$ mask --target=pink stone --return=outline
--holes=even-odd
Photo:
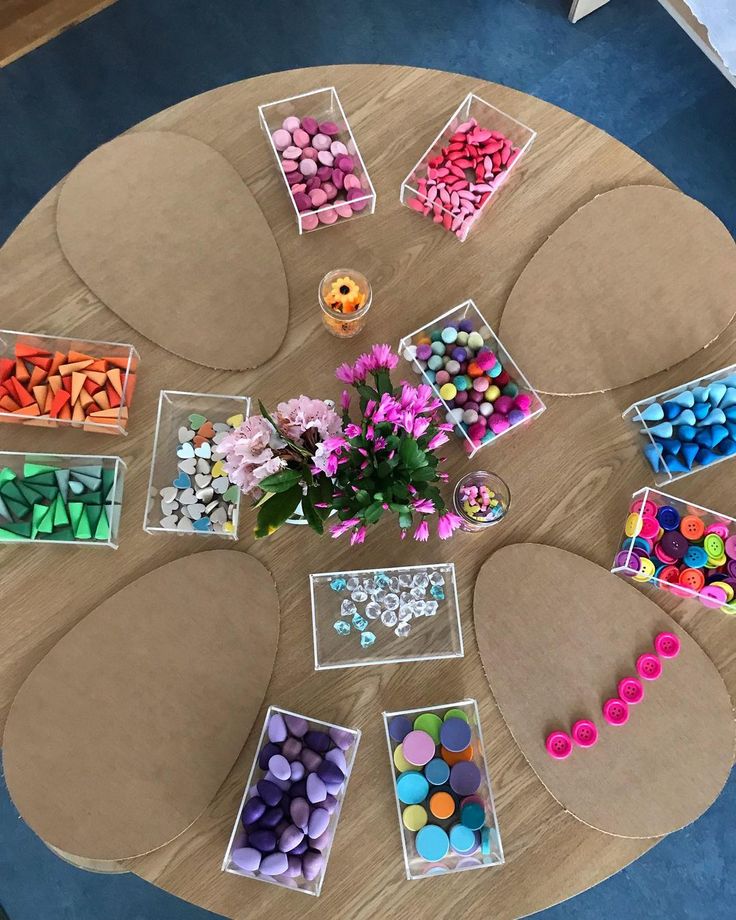
[[[272,137],[273,142],[277,150],[283,150],[292,143],[292,137],[288,131],[282,128],[274,131]]]
[[[315,160],[317,159],[317,151],[313,147],[307,146],[302,151],[302,157]]]
[[[302,154],[302,149],[293,145],[289,145],[282,153],[282,157],[286,159],[293,160],[297,160]]]
[[[337,189],[333,183],[329,182],[323,182],[322,188],[325,192],[327,194],[328,200],[332,200],[336,197],[337,193]]]
[[[287,173],[292,172],[298,168],[297,163],[293,160],[282,160],[282,165],[283,171]]]
[[[323,165],[331,167],[334,161],[334,157],[332,153],[328,150],[319,150],[317,157],[318,162]]]
[[[319,225],[319,220],[316,214],[304,214],[301,218],[301,224],[303,231],[309,231],[313,230]]]
[[[302,128],[311,135],[318,133],[319,127],[317,121],[311,117],[307,117],[302,119]]]
[[[299,128],[301,123],[299,118],[295,116],[289,116],[285,118],[282,124],[282,128],[288,132],[292,133]]]
[[[312,190],[309,194],[309,198],[311,199],[311,203],[314,208],[318,208],[326,204],[328,199],[326,194],[322,188]]]
[[[318,150],[329,150],[331,143],[330,138],[326,135],[318,132],[312,139],[312,146]]]
[[[343,218],[348,218],[352,217],[353,213],[352,207],[346,202],[340,202],[335,204],[335,209],[339,216]]]
[[[343,188],[347,191],[353,188],[361,188],[361,184],[360,180],[356,175],[352,174],[348,174],[344,176],[343,183]]]
[[[299,169],[303,176],[310,177],[316,174],[318,169],[317,164],[314,160],[306,159],[299,162]]]
[[[347,194],[347,199],[353,211],[362,211],[368,204],[370,199],[362,189],[350,189]],[[355,200],[362,198],[365,200]]]
[[[334,156],[345,155],[348,153],[347,148],[343,142],[335,140],[331,143],[330,147],[330,151]]]
[[[333,208],[325,210],[322,210],[318,212],[317,216],[320,222],[324,224],[332,224],[336,222],[338,218],[337,211]]]
[[[306,131],[302,128],[295,130],[292,136],[294,144],[302,148],[309,146],[310,138]]]

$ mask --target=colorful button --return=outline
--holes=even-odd
[[[629,711],[628,704],[619,698],[613,698],[606,701],[603,706],[602,711],[603,716],[607,723],[613,726],[617,726],[625,724],[628,720],[629,716]]]
[[[701,568],[705,566],[708,560],[708,553],[702,547],[695,545],[691,545],[683,558],[684,564],[691,568]]]
[[[458,718],[468,723],[468,717],[466,713],[461,709],[457,708],[450,708],[444,716],[444,720],[448,720],[450,718]]]
[[[666,531],[663,535],[659,544],[667,555],[674,559],[679,559],[683,558],[689,548],[688,537],[682,533],[675,531]],[[683,519],[681,523],[681,528],[685,526],[687,519]],[[702,525],[698,518],[691,518],[692,521],[697,521]]]
[[[470,761],[473,757],[473,748],[470,744],[465,750],[458,752],[454,752],[448,751],[445,747],[441,746],[440,751],[442,759],[451,767],[457,763],[464,761]]]
[[[424,774],[426,778],[431,785],[440,786],[448,781],[450,773],[450,767],[446,761],[440,758],[434,758],[424,767]]]
[[[709,557],[716,558],[722,557],[724,553],[724,541],[717,533],[710,533],[705,536],[703,543],[703,548]]]
[[[639,561],[639,571],[633,576],[634,580],[641,582],[648,582],[654,577],[656,570],[655,564],[648,557],[641,557]]]
[[[399,801],[407,805],[420,804],[427,796],[429,789],[429,784],[425,778],[421,773],[414,771],[408,771],[400,775],[397,780],[396,784]]]
[[[736,558],[736,535],[733,535],[726,538],[724,545],[725,551],[727,555],[730,559],[735,560]]]
[[[440,740],[443,747],[448,751],[457,753],[465,750],[470,744],[472,733],[469,724],[461,719],[452,717],[445,720],[442,724],[440,730]]]
[[[642,683],[638,679],[631,677],[625,677],[618,682],[618,692],[620,699],[630,705],[634,705],[640,702],[644,696],[644,688]]]
[[[433,713],[423,713],[414,720],[413,729],[425,732],[432,738],[434,744],[437,745],[440,739],[440,729],[443,723],[441,718]]]
[[[727,525],[721,522],[716,522],[706,527],[705,534],[714,533],[721,537],[724,541],[728,539],[730,531]]]
[[[469,828],[463,824],[455,824],[450,830],[449,838],[451,848],[456,852],[460,854],[465,855],[475,852],[479,845],[479,840],[474,830]]]
[[[429,807],[433,816],[441,820],[449,818],[455,813],[455,801],[449,793],[442,791],[438,791],[431,796],[429,802]]]
[[[479,830],[485,822],[485,810],[483,806],[476,802],[467,802],[462,805],[460,814],[462,824],[473,830]]]
[[[628,517],[625,526],[625,532],[627,537],[635,537],[639,535],[642,525],[642,519],[641,515],[632,513]]]
[[[697,594],[705,583],[705,576],[700,569],[692,568],[685,568],[679,574],[679,584],[690,589]]]
[[[689,540],[695,541],[700,540],[704,533],[705,527],[703,520],[693,515],[689,515],[682,518],[680,525],[680,532]]]
[[[657,513],[657,518],[660,525],[664,530],[669,531],[675,530],[678,528],[680,521],[680,516],[676,509],[671,506],[661,506]]]
[[[642,523],[638,534],[645,539],[651,539],[657,536],[661,527],[656,517],[644,514],[642,517]]]
[[[443,829],[435,825],[427,824],[417,834],[415,841],[416,848],[420,857],[430,862],[436,862],[442,860],[448,853],[450,844],[448,835]]]
[[[451,769],[449,782],[452,790],[461,796],[471,795],[477,791],[481,784],[481,774],[477,765],[471,761],[463,761],[454,765]]]
[[[406,806],[402,814],[402,819],[403,823],[407,829],[414,832],[418,832],[423,827],[427,824],[428,818],[426,810],[419,804]]]
[[[545,743],[546,750],[551,757],[561,760],[567,758],[572,752],[573,748],[572,739],[567,733],[560,731],[554,731],[547,736]]]
[[[401,743],[394,749],[393,759],[397,770],[402,773],[413,769],[413,765],[408,762],[403,755],[403,749]]]
[[[654,648],[658,655],[663,658],[674,658],[679,654],[681,646],[680,640],[675,634],[668,632],[662,632],[657,635],[654,640]]]
[[[403,755],[406,760],[414,766],[424,766],[434,757],[435,751],[435,744],[431,736],[424,731],[416,730],[412,730],[405,737],[402,743]]]
[[[404,716],[395,716],[390,722],[388,728],[390,738],[399,743],[403,741],[405,737],[412,729],[412,725],[409,719]]]
[[[575,722],[571,729],[571,734],[573,739],[580,747],[587,748],[594,746],[597,742],[598,738],[598,731],[593,721],[583,719]]]
[[[729,583],[722,581],[716,581],[709,583],[714,587],[718,587],[722,589],[726,594],[727,603],[733,599],[734,595],[734,588]]]
[[[641,512],[643,515],[656,516],[658,512],[657,506],[652,500],[637,499],[630,505],[630,512],[637,514]]]
[[[674,565],[667,565],[662,569],[661,569],[657,577],[662,582],[666,584],[678,584],[680,573],[678,568]]]
[[[704,587],[699,594],[699,598],[702,604],[710,608],[715,609],[720,607],[727,602],[727,595],[723,588],[712,584]]]
[[[659,678],[662,672],[662,665],[658,656],[650,653],[644,653],[637,658],[636,665],[636,670],[640,677],[647,680],[655,680]]]

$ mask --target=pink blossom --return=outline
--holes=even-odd
[[[364,417],[370,417],[373,413],[376,407],[376,403],[374,399],[369,399],[366,404],[364,412]]]
[[[428,442],[427,449],[431,451],[435,450],[438,447],[448,442],[449,439],[447,435],[444,431],[440,431]]]
[[[353,367],[349,363],[345,362],[336,369],[335,374],[338,380],[348,384],[353,384],[356,380]]]
[[[427,430],[433,421],[429,418],[424,416],[419,416],[414,421],[412,434],[416,438],[421,437]]]
[[[426,514],[434,513],[436,509],[434,502],[430,499],[424,498],[420,498],[413,501],[412,504],[413,509],[419,513]]]
[[[351,399],[351,395],[349,391],[343,389],[340,400],[341,409],[345,412],[349,411]]]
[[[389,344],[374,344],[372,347],[372,353],[375,363],[375,369],[383,368],[389,370],[394,369],[397,365],[399,359],[397,355],[393,353]]]
[[[220,443],[219,449],[225,456],[223,467],[231,482],[238,486],[243,493],[251,495],[256,499],[260,498],[262,491],[257,484],[264,478],[286,467],[286,461],[276,455],[275,451],[283,447],[285,443],[267,420],[263,416],[255,415],[244,420],[243,424],[228,434]]]
[[[366,534],[366,526],[361,526],[353,531],[350,541],[350,545],[361,544],[364,542]]]
[[[365,379],[368,373],[373,372],[375,368],[375,360],[372,355],[366,354],[361,354],[355,363],[353,370],[355,381],[363,382]]]
[[[351,438],[359,436],[361,433],[361,427],[351,422],[346,425],[344,431],[347,437]]]
[[[312,430],[312,442],[323,441],[340,433],[341,429],[340,419],[336,412],[322,400],[315,399],[303,395],[285,402],[279,403],[276,410],[275,419],[278,428],[287,437],[298,444],[303,444],[306,432]]]
[[[427,542],[429,535],[429,528],[427,523],[424,519],[419,525],[414,533],[413,537],[416,541],[423,542]]]
[[[387,421],[396,424],[400,418],[400,406],[390,393],[383,393],[378,408],[375,413],[373,419],[377,423]]]
[[[341,536],[349,530],[361,524],[359,518],[351,518],[332,526],[330,529],[333,538],[337,538]]]
[[[460,527],[462,520],[460,517],[452,512],[448,512],[438,518],[438,532],[440,539],[445,540],[451,537],[454,531]]]

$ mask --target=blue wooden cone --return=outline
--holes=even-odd
[[[674,425],[695,425],[697,420],[694,412],[690,409],[683,409],[676,421],[672,421]]]
[[[719,450],[722,456],[731,456],[736,453],[736,441],[732,438],[728,438],[721,442],[719,446]]]
[[[709,403],[696,403],[693,407],[692,411],[695,416],[696,420],[701,421],[708,415],[712,408]]]
[[[703,466],[709,465],[719,459],[718,456],[706,448],[701,448],[697,456],[697,462]]]
[[[713,424],[710,429],[712,442],[710,446],[714,449],[725,439],[729,437],[729,430],[725,425],[719,424]]]
[[[692,469],[693,463],[700,449],[698,445],[693,443],[683,444],[682,451],[682,457],[683,461],[686,465],[688,470]]]
[[[688,390],[684,390],[679,394],[671,398],[669,402],[675,403],[680,406],[686,408],[691,408],[694,404],[695,400],[692,392]]]
[[[688,425],[683,425],[678,427],[677,432],[678,438],[682,441],[692,441],[696,438],[697,430],[695,427]]]
[[[719,408],[723,410],[736,405],[736,387],[727,387],[726,392],[719,404]]]
[[[688,466],[680,459],[667,453],[663,458],[663,462],[667,469],[672,473],[689,472]]]
[[[660,468],[661,464],[662,448],[651,444],[646,444],[643,448],[643,452],[654,472],[658,472]]]
[[[708,395],[708,387],[695,387],[692,391],[694,397],[695,403],[702,402],[706,402]]]
[[[664,413],[664,419],[668,421],[672,421],[680,415],[683,409],[680,405],[672,401],[666,401],[662,406]]]
[[[736,405],[729,407],[725,410],[723,410],[727,421],[736,421]]]
[[[712,406],[719,406],[728,388],[724,383],[716,382],[710,385],[709,389],[708,400]]]
[[[671,438],[673,434],[673,427],[671,423],[667,422],[662,422],[654,426],[648,428],[649,432],[654,436],[660,438]]]
[[[665,451],[675,455],[679,454],[682,448],[682,445],[680,441],[675,439],[660,438],[658,439],[659,443],[664,450]]]
[[[736,374],[732,374],[727,377],[722,379],[720,382],[724,384],[728,387],[736,387]]]
[[[709,413],[702,421],[702,424],[706,425],[719,424],[724,424],[726,421],[725,413],[719,408],[713,408]]]
[[[644,409],[633,417],[635,421],[661,421],[664,417],[664,412],[662,406],[658,403],[655,402]]]
[[[703,447],[710,448],[713,446],[712,441],[712,434],[710,428],[704,428],[697,432],[694,439],[697,445]]]

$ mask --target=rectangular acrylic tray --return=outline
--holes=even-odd
[[[398,351],[411,365],[413,370],[429,383],[444,407],[445,413],[450,414],[451,407],[440,394],[440,389],[430,374],[417,363],[415,352],[417,340],[428,335],[442,323],[457,322],[469,318],[473,321],[473,331],[479,331],[483,328],[487,329],[486,342],[502,364],[504,370],[508,371],[520,394],[527,394],[530,401],[527,415],[516,424],[512,425],[484,442],[476,443],[469,437],[467,426],[449,417],[448,420],[454,424],[456,434],[463,440],[467,453],[471,457],[486,444],[495,442],[500,437],[516,430],[544,412],[546,407],[539,395],[515,362],[474,302],[469,299],[447,311],[401,339],[398,346]]]
[[[117,547],[121,507],[126,466],[119,456],[109,456],[6,452],[0,453],[0,543],[44,544]]]
[[[638,585],[650,585],[678,596],[696,598],[704,606],[736,615],[736,605],[733,600],[736,589],[736,519],[652,488],[646,487],[633,494],[622,538],[611,571],[631,579]],[[680,537],[685,537],[688,554],[678,559],[674,555],[661,558],[662,551],[668,548],[666,544],[656,549],[668,530]],[[661,526],[656,534],[653,516]]]
[[[300,234],[331,225],[338,225],[356,217],[375,212],[376,194],[335,87],[325,87],[259,106],[259,117],[261,126],[274,154],[279,172],[285,184],[287,193],[295,214],[298,228]],[[363,194],[353,198],[349,204],[353,207],[350,217],[340,216],[337,209],[339,205],[333,201],[312,210],[299,211],[296,205],[273,138],[273,132],[281,128],[284,120],[293,116],[300,118],[311,117],[318,122],[332,121],[339,127],[339,133],[335,139],[344,142],[350,156],[357,161],[358,167],[355,173],[361,184]]]
[[[440,706],[383,713],[389,758],[407,879],[416,880],[442,874],[502,865],[504,858],[491,783],[489,776],[477,705],[473,698]],[[449,839],[459,843],[452,830],[456,824],[483,825],[473,832],[475,839],[464,853],[449,845],[445,856],[431,861],[420,856],[416,844],[417,833],[409,828],[415,815],[404,815],[408,805],[400,800],[396,781],[403,772],[415,771],[425,776],[425,767],[412,765],[403,759],[402,743],[392,737],[391,726],[394,719],[404,720],[404,728],[427,730],[426,716],[437,725],[434,736],[446,719],[459,717],[470,725],[471,735],[469,757],[452,756],[437,742],[430,775],[433,781],[423,783],[428,789],[426,796],[418,805],[424,810],[428,825],[435,825],[442,829]],[[475,793],[467,795],[455,792],[453,784],[460,785],[459,777],[454,778],[450,762],[471,762],[477,767],[476,778],[480,777],[480,784]],[[430,797],[437,792],[450,794],[454,810],[450,817],[438,818],[433,813]],[[475,821],[462,813],[463,806],[472,802],[481,806],[482,813],[476,810]],[[447,775],[447,767],[451,771],[447,780],[435,770],[439,766]],[[464,837],[470,836],[465,829]]]
[[[464,653],[454,568],[452,563],[433,564],[310,574],[315,670],[463,657]]]
[[[47,428],[68,427],[104,434],[127,434],[129,409],[135,386],[139,355],[133,345],[4,330],[0,330],[0,422]],[[68,356],[71,351],[98,360],[107,359],[103,367],[115,375],[115,386],[98,367],[93,372],[95,379],[87,378],[82,360],[63,363],[62,356]],[[16,392],[11,388],[18,373],[29,378],[25,381],[28,391],[19,394],[28,405],[21,406]],[[53,415],[53,398],[58,389],[65,389],[69,386],[70,399]],[[75,379],[84,385],[77,390],[72,382],[75,362],[77,373],[83,376]],[[16,357],[16,349],[25,349],[28,357]],[[54,381],[48,382],[48,372],[53,370]],[[93,412],[105,413],[95,418]],[[16,362],[16,369],[11,368],[11,362]],[[59,374],[59,365],[66,371]],[[38,384],[32,384],[38,375]],[[71,393],[76,397],[72,404]]]
[[[348,785],[361,735],[360,731],[303,716],[282,708],[270,706],[267,712],[252,765],[226,850],[222,866],[223,871],[318,896],[321,892],[339,818]],[[258,792],[257,783],[271,774],[259,765],[260,754],[268,740],[267,731],[270,720],[274,714],[306,720],[309,730],[339,733],[345,762],[345,777],[340,789],[334,793],[335,803],[326,830],[322,833],[328,837],[321,852],[323,857],[320,871],[309,880],[301,874],[295,877],[275,876],[241,868],[233,858],[233,852],[248,845],[247,832],[241,818],[247,801]],[[296,759],[301,761],[301,753]]]
[[[400,196],[401,203],[416,210],[417,202],[433,206],[426,216],[433,216],[438,224],[444,219],[451,227],[455,214],[436,199],[432,201],[418,189],[419,180],[427,175],[428,162],[438,155],[441,149],[449,143],[458,126],[472,118],[476,119],[480,127],[493,131],[499,131],[507,137],[519,151],[511,165],[490,182],[492,189],[487,199],[475,213],[471,221],[465,222],[452,233],[463,243],[482,215],[486,213],[495,197],[531,146],[536,136],[534,130],[470,92],[455,111],[401,185]]]
[[[212,457],[180,457],[179,452],[183,447],[179,440],[179,429],[190,427],[189,416],[201,415],[213,424],[225,424],[228,419],[247,418],[250,412],[251,398],[243,396],[197,393],[163,390],[160,393],[143,528],[147,533],[161,533],[224,537],[237,540],[238,521],[241,493],[236,487],[219,482],[217,488],[225,488],[224,492],[215,491],[212,496],[200,490],[212,487],[210,483],[203,483],[208,474],[204,468],[208,466],[210,473],[222,456],[210,447]],[[179,522],[188,515],[182,511],[183,505],[177,501],[178,507],[167,515],[162,507],[161,490],[172,486],[178,489],[177,499],[190,488],[195,494],[195,505],[204,505],[204,512],[197,508],[198,520],[209,516],[214,511],[206,511],[207,507],[221,495],[228,496],[219,503],[226,511],[227,521],[209,522],[208,529],[197,529],[192,521],[192,528],[180,529]],[[180,468],[193,460],[195,469],[192,474]],[[164,524],[171,517],[177,517],[177,523],[170,527]],[[204,477],[199,483],[195,480],[197,475]],[[222,480],[225,475],[223,471],[216,479]]]
[[[713,466],[736,455],[736,363],[717,371],[634,403],[624,411],[623,417],[630,419],[641,436],[642,450],[655,475],[656,485],[663,485],[685,477],[703,468]],[[695,417],[695,412],[704,416],[700,419]]]

